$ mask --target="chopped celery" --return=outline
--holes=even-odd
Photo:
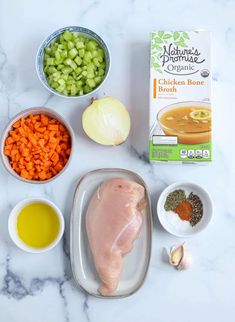
[[[90,88],[94,88],[96,85],[95,81],[92,79],[87,79],[87,86],[88,84]]]
[[[63,35],[63,38],[67,41],[71,40],[73,37],[72,33],[68,31],[65,31]]]
[[[74,48],[70,50],[69,53],[69,57],[72,58],[72,59],[76,57],[78,52],[76,48]]]
[[[68,49],[73,49],[74,47],[74,43],[71,41],[69,41],[68,44]]]
[[[79,52],[79,55],[81,58],[84,57],[85,51],[84,49],[79,49],[78,54]]]
[[[82,60],[78,55],[74,60],[78,66],[82,64]]]
[[[78,33],[71,32],[67,30],[62,34],[44,50],[44,56],[43,69],[49,85],[50,86],[57,91],[67,96],[79,96],[90,92],[102,82],[104,78],[106,68],[105,55],[104,51],[96,40],[87,37]]]
[[[53,58],[47,58],[46,63],[46,65],[49,65],[47,66],[51,65],[55,65],[55,59]]]

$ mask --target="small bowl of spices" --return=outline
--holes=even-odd
[[[208,192],[203,188],[195,183],[187,182],[176,182],[165,189],[161,194],[158,201],[157,210],[159,220],[162,226],[170,233],[179,237],[188,237],[200,232],[205,229],[211,220],[213,211],[213,206],[211,198]]]

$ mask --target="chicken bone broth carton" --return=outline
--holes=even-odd
[[[150,161],[164,161],[194,163],[201,163],[211,161],[211,106],[210,102],[211,88],[210,51],[210,33],[205,31],[159,31],[152,32],[151,41],[151,60],[150,83],[150,125],[149,148],[149,155]]]

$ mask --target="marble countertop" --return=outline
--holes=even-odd
[[[17,181],[0,165],[0,322],[143,322],[163,322],[234,321],[235,257],[235,208],[234,204],[235,182],[234,150],[235,86],[234,74],[235,66],[235,2],[231,0],[209,0],[205,1],[169,0],[163,1],[145,0],[110,1],[106,0],[33,1],[1,0],[0,21],[0,131],[10,118],[23,109],[33,106],[45,106],[53,108],[60,113],[71,123],[76,135],[75,156],[67,171],[55,181],[44,185],[31,185]],[[145,284],[134,296],[120,300],[101,300],[83,294],[74,284],[71,272],[69,256],[69,222],[72,198],[77,180],[88,171],[103,167],[123,167],[137,172],[147,183],[152,197],[154,224],[152,257],[149,271]],[[155,29],[205,29],[213,31],[213,98],[214,120],[214,162],[207,166],[149,164],[147,156],[149,67],[149,49],[150,31]],[[110,47],[112,58],[112,67],[109,79],[99,92],[119,97],[130,110],[133,125],[130,137],[125,144],[112,148],[101,147],[85,138],[81,128],[81,114],[89,100],[67,100],[51,95],[41,85],[37,78],[34,65],[37,48],[44,37],[62,25],[84,25],[102,35]],[[190,270],[178,272],[162,261],[162,248],[182,241],[163,230],[156,218],[156,205],[159,194],[167,185],[178,180],[188,180],[197,182],[207,188],[214,200],[215,208],[213,221],[205,231],[186,241],[193,254],[194,262]],[[64,240],[52,251],[42,254],[28,254],[16,248],[9,238],[7,227],[8,216],[11,209],[19,200],[31,196],[44,196],[55,202],[63,211],[67,227]]]

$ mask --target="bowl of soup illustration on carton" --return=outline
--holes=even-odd
[[[173,104],[167,106],[161,109],[157,115],[158,122],[161,129],[165,135],[178,137],[178,142],[182,144],[200,144],[208,142],[211,140],[211,109],[209,103],[188,101],[190,102],[185,102]]]

